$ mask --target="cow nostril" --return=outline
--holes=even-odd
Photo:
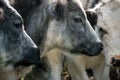
[[[37,61],[39,61],[40,53],[40,49],[38,48],[33,48],[33,50],[32,54],[34,54],[34,58],[39,60]]]
[[[97,43],[98,47],[98,50],[102,51],[104,47],[103,44],[104,43]]]

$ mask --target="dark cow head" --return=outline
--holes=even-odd
[[[39,61],[39,50],[31,39],[26,33],[24,29],[23,20],[19,14],[14,8],[10,6],[7,0],[0,0],[0,70],[9,70],[15,66],[22,65],[28,65],[26,66],[34,64]]]

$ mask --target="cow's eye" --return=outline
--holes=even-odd
[[[83,22],[82,21],[82,19],[80,18],[75,17],[77,18],[73,18],[74,22],[79,23]]]
[[[22,28],[22,24],[21,23],[17,23],[16,22],[15,27],[18,29]]]
[[[17,19],[14,23],[15,28],[19,29],[23,27],[22,26],[23,22],[18,20],[17,22]]]

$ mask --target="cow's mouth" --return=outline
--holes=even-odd
[[[15,67],[22,66],[26,66],[27,67],[28,66],[35,65],[39,63],[40,63],[40,59],[38,58],[39,59],[34,59],[30,60],[27,58],[24,59],[20,61],[15,64]]]
[[[39,48],[35,48],[31,47],[27,49],[24,50],[27,50],[22,53],[24,54],[22,59],[15,64],[15,66],[21,66],[19,65],[26,66],[34,65],[40,62],[40,52]]]
[[[25,67],[32,65],[37,64],[33,62],[23,61],[19,61],[21,62],[17,62],[15,65],[15,67],[22,66],[27,66]]]
[[[95,56],[99,55],[101,50],[89,48],[74,48],[76,49],[72,49],[70,52],[74,54],[81,54],[89,56]]]

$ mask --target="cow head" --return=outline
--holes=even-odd
[[[27,66],[30,65],[34,64],[39,61],[39,50],[31,39],[26,33],[24,29],[23,20],[21,16],[19,14],[14,8],[10,6],[7,0],[0,0],[0,70],[4,71],[5,70],[13,70],[14,66],[23,65]]]
[[[81,5],[81,2],[77,0],[65,0],[61,1],[60,3],[60,1],[53,3],[51,3],[49,7],[50,13],[49,11],[51,17],[53,18],[49,21],[47,33],[45,47],[46,45],[46,50],[48,50],[55,47],[60,48],[62,50],[67,52],[67,51],[73,54],[77,54],[81,53],[86,55],[93,56],[98,55],[101,50],[103,49],[103,45],[93,29],[89,23],[87,19],[86,14],[84,10]]]

